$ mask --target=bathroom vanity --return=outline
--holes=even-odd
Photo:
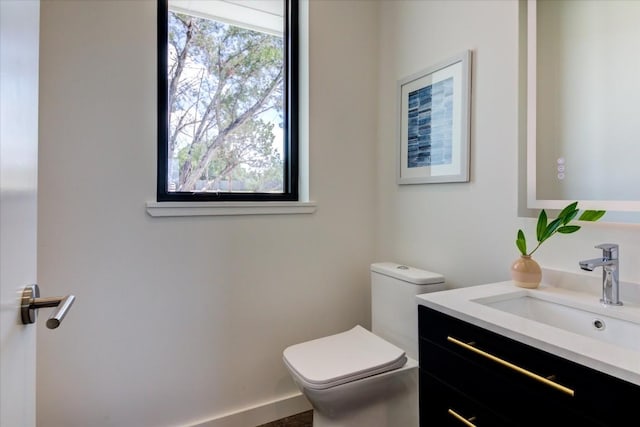
[[[626,425],[636,417],[637,409],[626,402],[640,402],[640,346],[636,329],[640,327],[640,305],[630,301],[624,307],[601,307],[597,294],[546,285],[534,290],[525,290],[508,281],[417,296],[419,309],[420,419],[421,426],[528,426],[555,425],[614,426]],[[626,343],[627,337],[636,342]]]

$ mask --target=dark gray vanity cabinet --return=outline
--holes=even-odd
[[[420,426],[543,426],[547,425],[624,426],[637,417],[637,408],[626,402],[640,402],[640,386],[630,383],[460,320],[424,306],[419,306],[419,364]]]

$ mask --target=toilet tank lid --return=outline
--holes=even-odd
[[[443,283],[445,279],[443,275],[393,262],[382,262],[371,264],[370,271],[418,285]]]

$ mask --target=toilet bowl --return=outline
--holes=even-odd
[[[283,352],[283,360],[294,381],[313,407],[313,427],[418,427],[418,417],[417,306],[415,295],[444,289],[444,279],[441,275],[394,263],[377,263],[371,265],[372,307],[372,332],[359,325],[340,333],[289,346]]]

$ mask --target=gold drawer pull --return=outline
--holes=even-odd
[[[475,420],[475,416],[468,419],[466,419],[462,416],[457,413],[453,410],[452,409],[448,409],[448,414],[452,415],[455,418],[460,421],[464,424],[469,427],[475,427],[477,426],[470,421]]]
[[[448,336],[447,340],[457,345],[489,359],[538,381],[543,383],[571,396],[574,396],[574,390],[557,383],[532,372],[502,359],[479,349],[452,337]]]

